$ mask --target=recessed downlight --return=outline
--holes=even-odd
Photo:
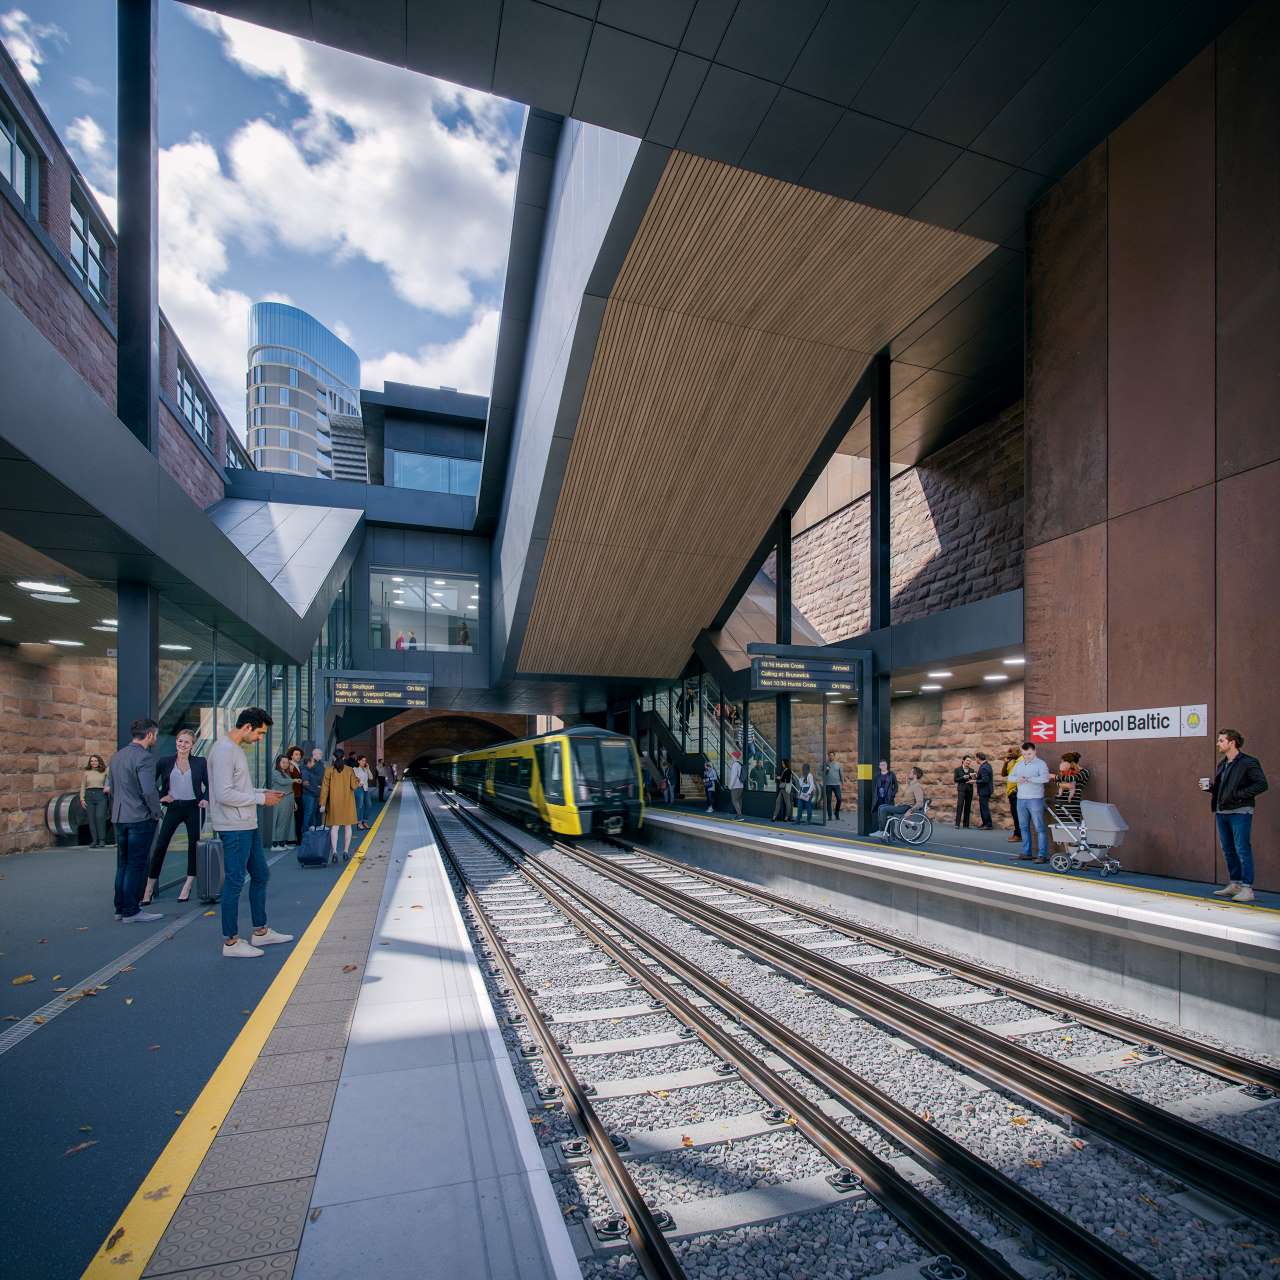
[[[938,684],[925,684],[920,686],[920,692],[927,692],[940,691],[943,687]]]
[[[48,643],[55,646],[64,647],[83,647],[83,642],[73,640],[61,639],[50,639]]]
[[[438,586],[442,586],[446,585],[446,580],[441,579],[433,580],[434,584]]]
[[[69,604],[79,604],[79,599],[71,595],[54,594],[39,592],[33,592],[31,596],[32,599],[48,603]]]
[[[983,680],[986,682],[1001,682],[1009,680],[1009,675],[1002,673],[992,674],[984,675]]]
[[[953,673],[947,670],[927,671],[927,677],[931,680],[943,679],[952,677]]]
[[[111,627],[113,628],[118,626],[118,620],[114,618],[102,618],[100,621],[103,626]]]
[[[188,652],[192,649],[190,645],[171,643],[162,643],[158,645],[158,649],[169,651]]]
[[[32,592],[41,592],[53,594],[66,594],[70,592],[70,588],[60,584],[46,582],[38,580],[20,580],[15,584],[21,589]]]
[[[5,622],[11,622],[12,620],[11,616],[7,615],[0,615],[0,623]]]
[[[406,580],[401,576],[393,576],[391,580],[395,583],[402,583]]]
[[[431,601],[431,607],[438,608],[444,608],[443,604],[439,601]]]
[[[1013,657],[1011,658],[1006,658],[1002,660],[1003,665],[1008,666],[1024,666],[1026,661],[1025,657]]]
[[[115,635],[118,634],[116,627],[100,625],[95,625],[91,627],[92,631]]]

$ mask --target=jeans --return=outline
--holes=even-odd
[[[1217,813],[1215,816],[1219,838],[1227,868],[1229,880],[1251,886],[1254,878],[1251,832],[1253,813]]]
[[[704,786],[706,798],[706,807],[713,810],[715,807],[715,787],[714,784]]]
[[[883,831],[888,817],[894,815],[904,814],[910,810],[910,804],[899,804],[883,803],[877,807],[876,813],[877,825],[877,830]]]
[[[1013,825],[1013,834],[1021,840],[1021,826],[1019,818],[1016,792],[1008,794],[1008,799]]]
[[[828,818],[833,817],[833,803],[834,805],[834,818],[839,819],[842,803],[842,784],[828,784],[826,791],[826,813]]]
[[[266,894],[269,872],[258,829],[217,832],[223,843],[224,861],[224,883],[221,896],[221,921],[224,938],[230,938],[238,934],[239,901],[247,871],[250,880],[249,899],[252,922],[256,929],[266,926]]]
[[[315,792],[304,789],[302,798],[303,804],[303,830],[311,829],[319,824],[319,809],[318,796]]]
[[[357,821],[362,823],[366,821],[370,807],[370,793],[362,788],[358,788],[355,794],[357,814]]]
[[[148,874],[151,879],[159,879],[169,844],[178,827],[185,824],[187,832],[187,876],[196,875],[196,852],[203,815],[197,800],[173,800],[166,808],[151,856]]]
[[[1025,798],[1019,797],[1017,801],[1017,816],[1021,832],[1023,854],[1029,856],[1032,852],[1031,836],[1033,823],[1038,842],[1037,847],[1039,856],[1043,857],[1047,856],[1048,840],[1045,816],[1045,797]]]
[[[811,823],[813,819],[813,801],[812,797],[800,797],[797,803],[797,821],[803,816],[803,820]]]
[[[87,788],[85,794],[85,806],[91,833],[91,841],[93,846],[105,845],[108,808],[108,798],[103,788]]]
[[[739,786],[735,788],[730,788],[730,797],[737,817],[742,817],[742,802],[743,788]]]
[[[149,855],[157,827],[157,820],[150,819],[139,822],[116,824],[117,862],[114,889],[115,912],[125,919],[137,915],[140,909],[139,900],[144,889]]]

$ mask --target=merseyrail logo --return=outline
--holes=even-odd
[[[1040,716],[1031,718],[1029,732],[1030,739],[1037,742],[1100,741],[1206,736],[1207,731],[1207,703],[1178,706],[1078,714],[1066,716]]]

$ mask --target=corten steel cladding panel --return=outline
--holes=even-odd
[[[801,475],[872,355],[995,248],[993,244],[677,151],[670,158],[608,300],[518,667],[520,671],[673,677]]]

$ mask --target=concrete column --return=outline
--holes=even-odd
[[[117,114],[118,156],[117,299],[117,416],[149,450],[158,449],[159,343],[158,276],[158,156],[156,86],[157,0],[119,0],[117,7],[118,93]]]
[[[117,738],[120,746],[130,741],[129,725],[136,718],[157,718],[159,709],[158,682],[158,643],[159,619],[158,596],[155,588],[146,583],[121,581],[117,585]]]

